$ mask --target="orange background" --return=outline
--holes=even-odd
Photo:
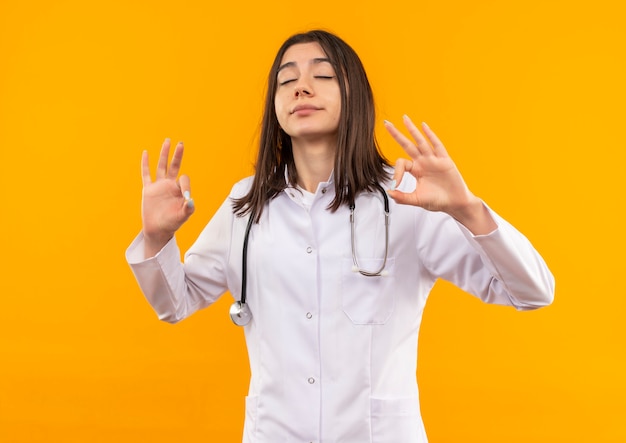
[[[379,140],[391,160],[403,153],[382,130],[382,118],[400,123],[402,113],[428,122],[445,143],[473,191],[526,234],[548,262],[557,280],[556,302],[549,308],[527,313],[485,305],[444,282],[437,285],[426,308],[420,343],[419,377],[424,420],[431,442],[626,442],[626,336],[624,274],[624,104],[626,100],[626,15],[616,1],[452,1],[346,2],[322,0],[310,2],[77,1],[36,2],[3,0],[0,4],[0,172],[2,252],[0,344],[0,442],[240,442],[249,372],[242,331],[231,324],[227,314],[230,296],[174,327],[158,321],[140,292],[124,259],[124,250],[140,228],[140,155],[148,148],[154,160],[164,137],[185,141],[187,147],[183,170],[191,176],[197,212],[177,236],[184,251],[192,242],[236,180],[251,173],[266,76],[277,48],[291,33],[321,26],[344,37],[362,57],[377,97]]]

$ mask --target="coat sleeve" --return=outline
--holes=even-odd
[[[223,203],[186,254],[182,264],[180,251],[174,237],[155,257],[143,259],[144,241],[141,232],[135,239],[126,251],[126,259],[145,297],[157,314],[160,320],[175,323],[212,304],[228,289],[227,267],[231,250],[233,226],[236,216],[232,213],[231,199],[227,198]]]
[[[425,236],[429,239],[418,246],[426,266],[435,278],[443,278],[488,303],[512,306],[519,310],[531,310],[551,304],[554,297],[554,278],[543,259],[531,244],[526,237],[488,207],[487,208],[499,227],[487,235],[475,236],[464,226],[445,214],[437,213],[429,213],[417,227],[418,238]]]

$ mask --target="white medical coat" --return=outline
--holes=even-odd
[[[488,303],[510,305],[521,310],[541,307],[552,302],[554,281],[545,263],[524,236],[493,212],[498,228],[488,235],[476,236],[447,215],[391,202],[389,252],[385,276],[367,277],[353,271],[350,236],[349,209],[343,206],[332,214],[327,208],[334,196],[334,184],[321,182],[309,209],[303,203],[300,191],[288,187],[266,205],[260,223],[252,226],[248,250],[248,303],[254,319],[244,328],[251,370],[243,439],[243,443],[423,443],[427,441],[420,414],[416,373],[418,333],[427,296],[438,277],[447,280]],[[143,260],[143,239],[140,233],[127,251],[128,261],[148,301],[163,321],[176,322],[215,302],[225,291],[240,299],[243,237],[248,217],[236,217],[227,198],[186,254],[183,265],[174,239],[153,258]],[[377,270],[384,255],[385,239],[383,203],[380,193],[363,193],[355,200],[356,246],[359,265],[366,270]],[[247,193],[252,181],[250,177],[235,185],[229,197],[239,197]]]

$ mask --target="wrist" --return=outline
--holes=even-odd
[[[463,225],[475,235],[485,235],[497,229],[497,224],[480,198],[472,195],[465,204],[458,206],[450,215]]]
[[[171,235],[166,235],[162,234],[158,235],[153,234],[151,235],[145,232],[143,233],[144,239],[144,259],[151,258],[157,255],[169,241],[173,238],[173,234]]]

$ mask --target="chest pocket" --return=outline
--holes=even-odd
[[[394,268],[395,262],[394,258],[388,257],[383,276],[367,277],[353,270],[353,262],[351,258],[342,258],[341,281],[342,310],[354,324],[365,325],[376,325],[385,324],[393,312],[395,305],[395,295],[393,291]],[[382,264],[383,259],[359,259],[359,264],[363,270],[369,271],[379,269]]]

